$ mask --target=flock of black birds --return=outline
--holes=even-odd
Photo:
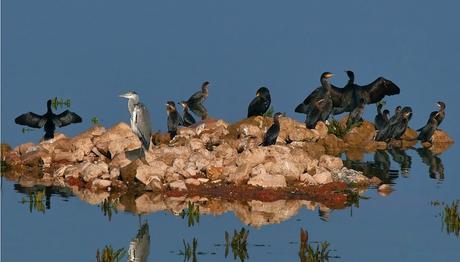
[[[305,122],[307,128],[313,129],[319,121],[327,121],[331,115],[336,115],[347,112],[348,116],[346,124],[348,129],[363,121],[363,116],[366,105],[377,103],[377,114],[374,121],[377,132],[374,140],[387,142],[393,139],[400,139],[406,130],[413,113],[411,107],[407,106],[403,107],[399,106],[395,109],[394,115],[390,117],[390,111],[385,109],[382,113],[383,105],[380,101],[386,96],[398,95],[401,89],[391,81],[381,77],[366,85],[360,86],[355,83],[355,74],[351,71],[345,71],[349,79],[344,87],[333,86],[329,81],[333,74],[325,71],[320,78],[321,86],[315,89],[293,111],[306,115]],[[189,126],[195,124],[196,120],[190,112],[203,120],[208,117],[208,112],[203,103],[208,97],[209,82],[205,81],[201,86],[201,90],[194,93],[188,100],[179,102],[183,109],[183,116],[178,112],[175,101],[167,101],[166,106],[168,131],[172,139],[176,135],[179,126]],[[82,120],[80,116],[68,110],[58,115],[54,114],[51,109],[51,100],[47,101],[47,111],[43,116],[30,112],[21,115],[15,119],[15,123],[35,128],[45,128],[45,140],[53,138],[56,127],[62,127],[74,123],[80,123]],[[151,131],[150,118],[147,107],[141,103],[137,92],[131,91],[119,96],[128,99],[128,107],[131,117],[131,128],[141,141],[144,150],[149,150]],[[445,117],[445,103],[438,102],[439,110],[431,113],[425,126],[417,130],[419,133],[417,139],[423,142],[430,142],[434,133]],[[270,90],[266,87],[260,87],[256,93],[256,97],[249,103],[247,117],[264,115],[269,109],[271,104]],[[280,131],[280,123],[279,118],[285,115],[279,112],[274,114],[274,124],[268,128],[261,146],[267,146],[275,144]]]

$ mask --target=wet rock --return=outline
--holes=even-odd
[[[84,181],[87,182],[94,179],[103,174],[109,173],[108,172],[108,166],[105,162],[101,162],[94,164],[89,162],[87,166],[86,164],[83,169],[80,171],[82,176],[81,176]]]
[[[319,164],[320,167],[323,167],[331,171],[334,171],[339,170],[343,167],[343,163],[341,159],[340,158],[327,155],[324,155],[320,157]]]
[[[363,159],[364,158],[364,154],[366,153],[364,149],[362,148],[358,148],[354,147],[349,149],[344,153],[346,153],[347,159],[354,161],[359,161]]]
[[[300,175],[300,181],[306,184],[307,185],[317,185],[318,183],[314,178],[314,177],[307,173],[305,173]]]
[[[111,186],[112,182],[110,180],[98,179],[94,179],[91,184],[93,189],[98,190],[106,190],[110,191],[109,187]]]
[[[375,128],[373,124],[367,121],[363,121],[360,126],[355,127],[347,133],[344,137],[343,141],[350,146],[355,147],[362,147],[366,144],[373,140],[373,138],[375,135]]]
[[[346,146],[343,140],[339,138],[332,134],[328,134],[324,139],[320,140],[320,144],[324,146],[325,150],[326,153],[332,155],[337,155],[345,150]]]
[[[432,139],[435,144],[439,143],[443,143],[450,144],[454,143],[454,140],[444,131],[440,130],[436,130],[433,135]]]
[[[317,173],[314,175],[313,176],[314,180],[319,184],[325,184],[333,182],[332,174],[328,171],[322,171],[324,172]]]
[[[186,191],[187,189],[187,187],[184,181],[180,180],[177,181],[176,181],[169,183],[169,185],[170,189],[175,190],[182,191]]]
[[[194,178],[188,178],[185,180],[185,184],[188,185],[199,186],[201,183],[198,179]]]
[[[349,185],[360,185],[369,184],[369,179],[365,176],[364,176],[362,172],[350,169],[348,169],[344,167],[340,171],[336,171],[332,173],[332,177],[334,181],[339,182],[344,182]]]
[[[416,140],[416,139],[418,136],[417,132],[411,128],[409,127],[408,127],[405,132],[402,136],[401,139],[404,140]]]
[[[248,182],[248,185],[264,187],[265,188],[272,188],[285,187],[287,186],[285,177],[281,175],[270,175],[266,174],[266,175],[261,174],[250,178]]]

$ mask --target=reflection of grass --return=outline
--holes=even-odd
[[[329,261],[329,258],[336,258],[338,257],[331,256],[330,253],[332,251],[330,248],[330,243],[326,241],[317,244],[316,247],[312,247],[308,242],[308,232],[301,228],[300,231],[300,239],[299,256],[301,262],[314,262]]]
[[[238,233],[235,229],[232,239],[230,243],[229,233],[225,230],[225,238],[226,244],[225,253],[225,257],[227,257],[229,252],[229,247],[231,247],[234,258],[235,259],[238,257],[242,262],[246,260],[245,259],[249,258],[247,248],[247,240],[249,233],[249,231],[244,228],[242,228]]]
[[[52,98],[52,102],[51,104],[55,111],[56,109],[57,111],[58,105],[61,109],[62,108],[64,107],[69,108],[71,104],[71,100],[69,99],[65,99],[65,100],[61,98],[59,100],[56,96],[53,100]]]
[[[196,238],[194,238],[193,237],[192,244],[186,243],[185,240],[183,240],[184,250],[180,250],[179,253],[179,255],[184,256],[184,261],[189,261],[191,258],[193,262],[196,262],[197,260],[197,255],[196,257],[197,251],[196,253],[198,243]]]
[[[336,119],[332,118],[333,119],[328,120],[327,129],[328,127],[328,132],[329,134],[333,134],[337,137],[339,138],[343,138],[351,129],[351,128],[355,126],[353,125],[350,127],[345,127],[340,124]]]
[[[45,206],[44,202],[45,194],[45,190],[41,191],[33,192],[29,193],[28,198],[28,200],[26,197],[22,197],[22,200],[19,202],[23,204],[28,203],[29,203],[29,211],[31,214],[34,210],[41,213],[45,213]]]
[[[181,217],[184,218],[187,216],[188,222],[188,226],[190,227],[195,225],[195,223],[198,224],[200,219],[199,206],[189,201],[187,209],[182,210],[182,211],[180,214]]]
[[[360,200],[362,199],[366,200],[370,199],[370,197],[362,196],[358,192],[351,190],[346,190],[345,192],[347,195],[347,205],[349,206],[353,206],[357,208],[361,207],[360,206]]]
[[[118,203],[118,199],[114,200],[110,200],[109,198],[103,200],[102,204],[99,205],[100,208],[104,215],[105,216],[107,216],[109,221],[111,221],[111,219],[114,211],[115,215],[117,212],[116,206]]]
[[[34,131],[34,129],[26,127],[22,128],[21,132],[24,134],[29,132]]]
[[[457,200],[452,202],[452,205],[445,204],[444,208],[443,217],[444,225],[445,223],[447,233],[449,234],[453,233],[454,234],[458,237],[459,236],[460,228],[460,219],[458,207],[459,207],[459,200]]]
[[[96,261],[99,262],[119,262],[126,255],[127,251],[123,248],[117,249],[119,250],[115,250],[110,246],[112,245],[106,245],[102,251],[102,255],[99,250],[100,249],[97,249],[96,256]]]

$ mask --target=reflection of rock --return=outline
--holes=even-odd
[[[348,169],[344,167],[339,171],[333,172],[332,175],[334,181],[341,181],[351,185],[355,184],[360,185],[364,184],[368,184],[370,183],[369,179],[365,176],[364,176],[362,172],[357,171],[350,169]]]
[[[379,195],[383,196],[384,197],[385,197],[391,194],[394,190],[390,184],[383,184],[379,186],[378,191]]]

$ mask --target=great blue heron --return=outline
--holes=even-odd
[[[51,107],[52,101],[48,99],[47,104],[47,111],[44,115],[39,115],[32,112],[25,113],[19,116],[15,119],[15,124],[25,125],[34,128],[40,128],[44,127],[45,133],[44,139],[46,140],[54,138],[54,132],[56,127],[62,127],[68,125],[72,123],[78,123],[82,122],[82,118],[76,114],[68,110],[56,115],[52,112]]]
[[[252,100],[248,107],[248,112],[247,117],[256,116],[260,115],[260,116],[265,114],[269,108],[271,103],[271,99],[269,89],[265,87],[262,87],[258,89],[256,93],[256,97]]]
[[[143,147],[144,151],[148,151],[149,149],[151,138],[151,127],[150,116],[148,110],[144,104],[140,102],[139,97],[137,93],[133,91],[130,91],[126,93],[119,96],[128,99],[128,109],[130,113],[131,117],[130,122],[132,131],[137,135],[141,142]]]

